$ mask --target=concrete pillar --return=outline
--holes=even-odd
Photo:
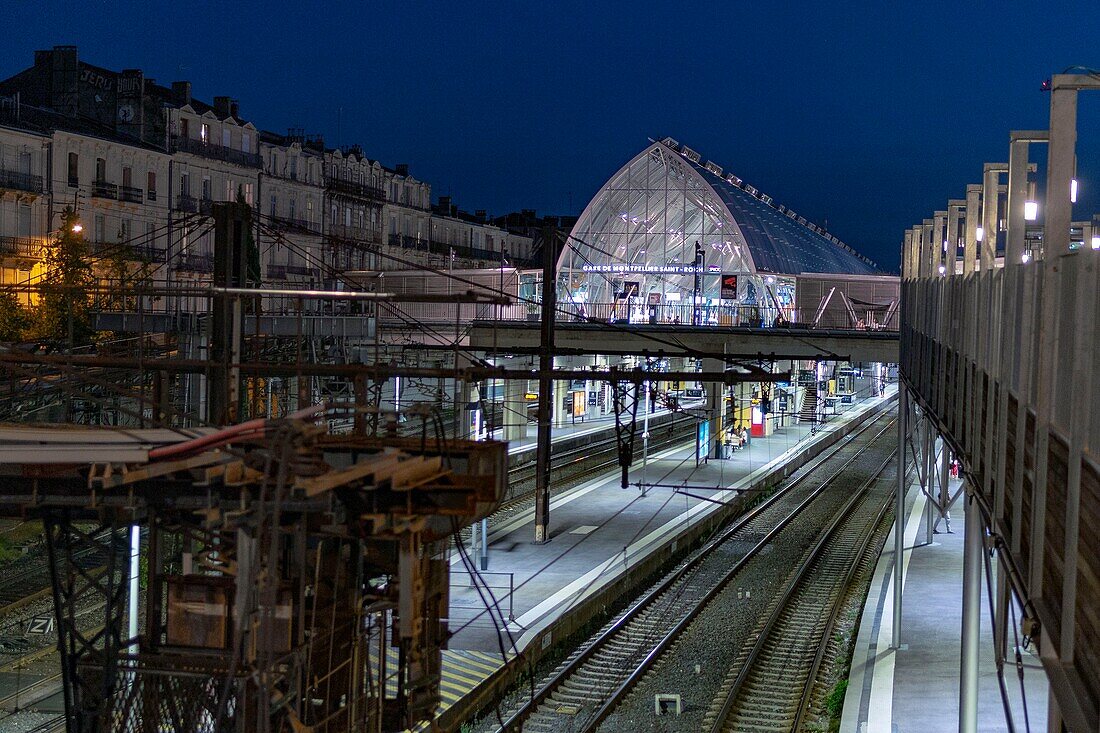
[[[914,279],[921,277],[923,264],[922,257],[924,244],[923,229],[922,225],[914,225],[912,228],[913,245],[911,255],[911,272]]]
[[[707,397],[707,412],[709,424],[709,444],[705,447],[706,455],[714,457],[714,442],[721,437],[725,419],[725,397],[727,386],[716,382],[710,382],[705,385]],[[703,371],[722,371],[725,367],[724,362],[716,359],[705,359],[703,363]]]
[[[982,272],[991,270],[994,266],[996,255],[996,248],[998,228],[998,210],[1000,182],[1000,174],[1008,169],[1006,164],[988,164],[984,166],[982,204],[983,239],[980,248],[980,268]]]
[[[932,244],[933,244],[931,270],[933,275],[936,276],[940,275],[939,268],[944,265],[945,255],[945,248],[944,244],[947,215],[947,211],[935,211],[933,219]]]
[[[981,225],[980,218],[981,185],[971,184],[966,187],[966,216],[963,273],[964,277],[971,274],[975,271],[975,262],[977,254],[977,229]]]
[[[1010,143],[1010,153],[1008,170],[1007,221],[1005,260],[1006,266],[1010,264],[1016,265],[1020,264],[1025,245],[1026,222],[1024,216],[1024,204],[1028,194],[1028,183],[1027,179],[1029,143],[1027,139],[1012,139]]]
[[[1044,250],[1057,256],[1069,252],[1069,230],[1072,218],[1072,205],[1070,201],[1070,183],[1074,172],[1076,137],[1077,89],[1081,86],[1097,87],[1096,81],[1082,84],[1080,75],[1056,75],[1052,82],[1045,215]]]
[[[571,416],[569,412],[563,405],[565,398],[569,393],[570,383],[565,380],[553,380],[552,426],[556,428],[562,427],[571,421]]]
[[[956,264],[958,257],[959,224],[962,212],[966,204],[965,200],[952,199],[948,203],[948,213],[946,233],[947,247],[945,254],[946,275],[950,277],[956,275]]]
[[[901,276],[903,280],[912,278],[912,272],[911,268],[912,262],[911,258],[913,243],[913,231],[910,229],[905,231],[902,248],[901,261]]]
[[[924,219],[922,225],[922,236],[921,259],[920,269],[921,277],[926,278],[931,277],[935,271],[934,261],[935,263],[936,250],[933,240],[933,219]]]
[[[527,380],[514,379],[505,381],[502,421],[502,439],[506,441],[514,441],[521,440],[527,437],[527,410],[525,396],[528,385]]]

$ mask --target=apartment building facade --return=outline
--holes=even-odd
[[[406,269],[451,260],[465,267],[495,266],[502,246],[515,257],[530,249],[530,239],[432,205],[430,184],[411,175],[406,165],[387,167],[365,155],[360,147],[334,148],[294,130],[285,135],[264,131],[243,115],[235,99],[216,95],[211,105],[193,96],[189,82],[160,85],[135,68],[117,72],[80,61],[76,47],[61,46],[35,53],[34,65],[0,83],[0,283],[25,281],[41,259],[42,248],[56,233],[62,211],[71,205],[78,213],[98,262],[123,258],[141,266],[145,277],[170,284],[208,281],[213,270],[212,202],[242,200],[252,206],[262,279],[280,287],[339,285],[340,273],[349,270]]]

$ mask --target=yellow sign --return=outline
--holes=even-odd
[[[527,392],[525,395],[525,399],[529,401],[534,401],[538,399],[537,393]]]

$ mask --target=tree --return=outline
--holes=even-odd
[[[15,293],[5,292],[0,294],[0,342],[9,342],[22,340],[31,325],[30,313],[19,301]]]
[[[93,283],[92,266],[89,257],[90,249],[75,211],[70,206],[61,215],[61,227],[55,241],[46,247],[42,294],[36,310],[37,331],[42,338],[66,341],[70,348],[88,342],[92,334],[90,289]]]

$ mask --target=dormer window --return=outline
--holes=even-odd
[[[209,123],[202,123],[200,130],[200,139],[203,145],[208,144],[209,140]]]

